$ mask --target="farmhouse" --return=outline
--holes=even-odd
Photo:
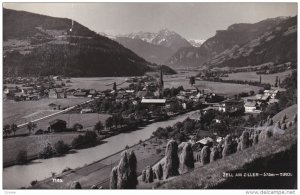
[[[148,104],[161,105],[165,105],[166,101],[166,99],[147,99],[143,98],[141,101],[142,104]]]
[[[259,109],[259,104],[255,101],[247,101],[244,106],[245,110],[245,113],[259,113],[262,111],[260,110]]]
[[[220,103],[219,107],[219,111],[226,112],[235,112],[239,110],[244,107],[244,102],[243,100],[227,99],[229,100],[224,100],[224,101]]]
[[[48,129],[51,133],[52,132],[60,132],[65,131],[67,122],[63,120],[57,119],[55,120],[54,120],[50,122],[49,123],[50,127],[49,125]]]

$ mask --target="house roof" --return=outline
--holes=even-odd
[[[66,124],[67,122],[63,120],[59,119],[55,119],[55,120],[49,122],[50,125],[53,125],[57,123]]]
[[[256,102],[254,101],[249,101],[247,102],[246,102],[244,106],[247,107],[256,107]]]
[[[142,99],[141,103],[148,103],[161,104],[165,104],[166,103],[166,99],[144,99],[146,98]]]
[[[213,139],[209,137],[205,137],[207,138],[204,138],[196,142],[204,145],[205,145],[209,143],[213,142]]]

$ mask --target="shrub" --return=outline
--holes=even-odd
[[[130,170],[129,159],[127,151],[124,151],[121,155],[121,159],[118,166],[117,173],[118,177],[117,184],[117,188],[120,189],[127,189],[129,188]]]
[[[117,189],[117,181],[118,180],[117,169],[119,168],[115,167],[114,167],[111,172],[110,177],[110,189]]]
[[[19,165],[23,164],[26,164],[27,162],[27,151],[25,150],[20,150],[17,155],[16,160],[17,164],[21,164]]]
[[[241,150],[243,150],[249,147],[250,145],[249,136],[249,132],[247,131],[243,131],[241,138]]]
[[[55,143],[54,147],[56,152],[61,155],[62,154],[64,154],[68,152],[69,150],[69,146],[66,144],[61,140],[59,140],[59,141]]]
[[[276,124],[277,129],[278,128],[281,128],[281,122],[279,120]]]
[[[161,164],[159,163],[157,168],[156,171],[156,175],[158,180],[161,180],[163,177],[163,169]]]
[[[156,154],[160,154],[161,152],[161,148],[157,148],[156,150]]]
[[[36,185],[38,181],[36,180],[34,180],[30,182],[31,186],[32,186]]]
[[[81,184],[77,181],[76,181],[72,183],[70,187],[70,189],[82,189]]]
[[[272,128],[271,130],[270,128],[266,130],[261,132],[259,135],[258,141],[260,141],[258,142],[266,140],[273,136],[273,133]]]
[[[72,141],[72,146],[77,149],[82,148],[95,146],[97,143],[97,134],[93,131],[86,131],[84,135],[78,135],[78,137],[75,137]]]
[[[287,118],[286,114],[282,117],[281,124],[285,123],[285,121]]]
[[[73,129],[72,127],[73,131],[83,130],[81,129],[83,129],[83,125],[78,123],[76,123],[73,125]]]
[[[164,171],[165,171],[164,175],[166,179],[170,177],[179,175],[178,169],[179,167],[178,149],[178,145],[177,144],[174,140],[170,140],[167,145],[166,150],[166,159]]]
[[[208,164],[210,161],[210,150],[208,146],[204,146],[201,151],[201,159],[202,165]]]
[[[293,122],[291,121],[289,121],[287,125],[288,128],[293,126]]]
[[[219,159],[219,152],[217,148],[218,147],[213,147],[210,155],[210,162],[215,161],[218,159]]]
[[[71,168],[67,167],[66,168],[62,170],[62,173],[72,170]]]
[[[284,130],[288,129],[287,128],[286,124],[285,123],[281,125],[281,129]]]
[[[146,182],[148,183],[152,183],[154,178],[153,171],[152,167],[151,166],[147,166],[146,173]]]
[[[50,158],[54,155],[55,151],[49,142],[46,147],[42,148],[44,149],[39,153],[39,158],[41,158],[45,159]]]
[[[192,147],[190,143],[186,143],[184,146],[180,157],[182,166],[182,171],[184,172],[189,171],[189,170],[194,168],[194,160]]]
[[[269,119],[268,125],[271,126],[274,124],[272,117],[271,119]]]
[[[233,153],[232,146],[232,137],[231,135],[227,135],[225,138],[225,142],[224,147],[222,153],[222,157],[228,156],[229,155]]]

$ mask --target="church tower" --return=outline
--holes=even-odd
[[[163,96],[164,85],[163,78],[163,74],[162,65],[160,68],[160,73],[159,88],[159,93],[161,99]]]

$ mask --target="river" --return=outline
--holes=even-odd
[[[122,133],[112,137],[105,139],[105,143],[92,148],[85,149],[79,150],[75,153],[66,155],[66,156],[47,159],[38,159],[33,161],[27,165],[17,165],[9,167],[3,169],[3,189],[15,189],[30,186],[30,182],[34,180],[41,180],[52,176],[52,172],[57,173],[61,173],[64,168],[69,167],[73,169],[79,167],[89,164],[95,161],[99,160],[119,151],[124,149],[126,145],[131,146],[138,143],[140,140],[144,140],[149,138],[155,130],[159,127],[165,127],[174,124],[179,121],[182,121],[188,117],[193,118],[193,114],[197,111],[194,111],[175,117],[167,121],[158,122],[150,124],[143,128],[139,130],[127,133]]]

